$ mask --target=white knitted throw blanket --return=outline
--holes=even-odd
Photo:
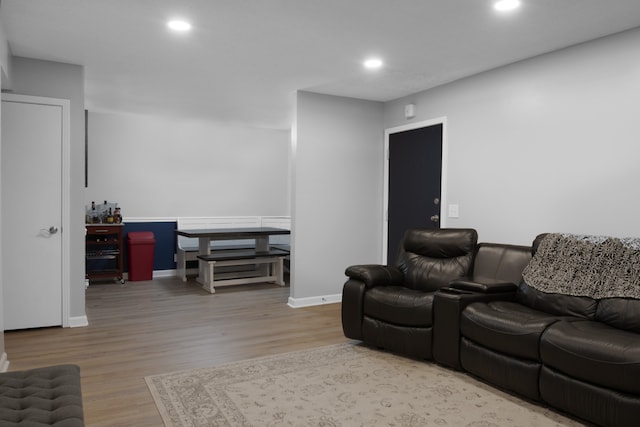
[[[536,253],[523,272],[523,278],[528,285],[547,293],[558,293],[576,296],[586,296],[595,299],[622,297],[640,299],[640,238],[618,238],[598,236],[563,234],[549,234],[543,238]]]

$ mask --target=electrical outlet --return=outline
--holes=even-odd
[[[448,217],[451,218],[459,218],[459,205],[457,204],[449,204],[448,207]]]

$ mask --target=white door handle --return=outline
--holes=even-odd
[[[52,226],[47,229],[44,228],[40,229],[39,234],[40,237],[43,237],[48,238],[57,233],[58,232],[58,228],[54,226]]]

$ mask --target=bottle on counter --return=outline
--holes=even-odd
[[[116,205],[114,213],[114,223],[118,224],[122,223],[122,218],[120,209],[121,208]]]
[[[96,208],[95,201],[92,201],[91,210],[91,222],[94,224],[100,223],[99,218]]]
[[[102,209],[100,219],[101,219],[101,223],[107,223],[108,210],[107,207],[107,200],[105,200]]]
[[[114,217],[112,212],[112,208],[109,208],[109,210],[106,218],[106,222],[109,224],[113,224],[114,222]]]

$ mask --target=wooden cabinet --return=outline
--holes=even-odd
[[[122,224],[97,224],[95,225],[86,225],[86,279],[90,280],[99,279],[118,279],[121,283],[125,283],[123,276],[123,239],[122,232],[123,228]]]

